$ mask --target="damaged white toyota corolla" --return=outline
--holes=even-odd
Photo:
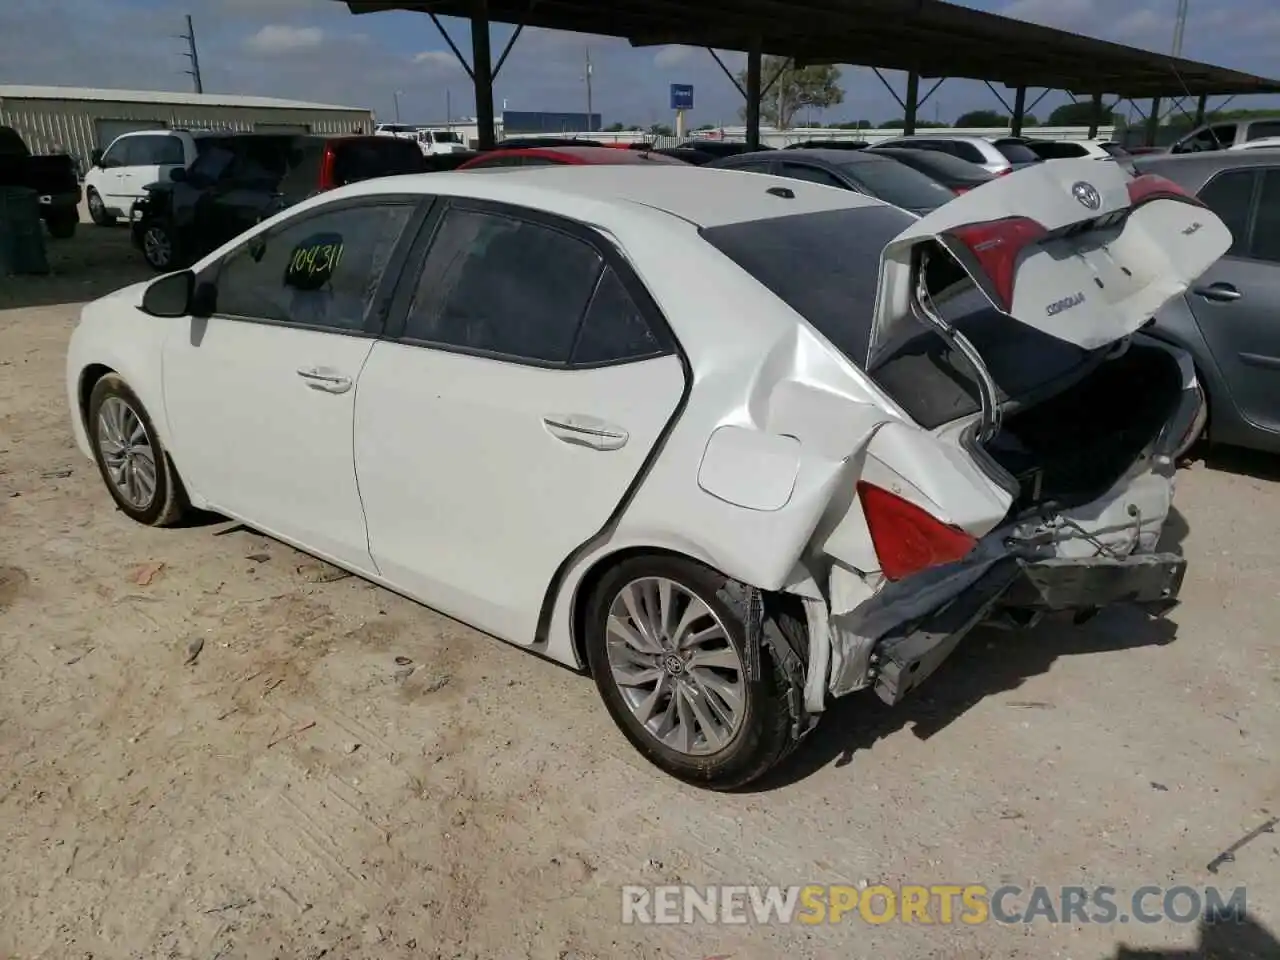
[[[301,204],[232,241],[194,266],[87,305],[70,344],[67,377],[76,435],[123,512],[144,524],[171,524],[188,505],[223,513],[515,644],[592,673],[613,720],[642,753],[669,774],[718,789],[741,785],[764,773],[812,728],[832,698],[869,686],[892,704],[931,674],[976,623],[1132,602],[1160,614],[1177,599],[1182,560],[1155,550],[1172,501],[1173,452],[1197,417],[1198,392],[1189,359],[1139,332],[1162,303],[1178,295],[1230,245],[1224,224],[1170,182],[1087,160],[1032,166],[964,195],[922,219],[852,192],[753,174],[674,168],[586,167],[429,175],[368,181]]]

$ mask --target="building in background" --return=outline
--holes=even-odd
[[[521,135],[544,134],[583,133],[600,131],[603,125],[600,113],[536,111],[520,111],[502,110],[501,115],[501,135],[508,137]]]
[[[48,152],[60,144],[85,164],[94,149],[104,149],[121,133],[151,129],[224,129],[242,132],[277,132],[326,134],[369,133],[373,128],[373,114],[370,110],[254,96],[0,85],[0,125],[15,127],[35,153]]]

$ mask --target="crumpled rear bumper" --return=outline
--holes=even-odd
[[[1177,603],[1187,562],[1176,554],[1158,553],[1116,557],[1100,556],[1085,558],[1026,558],[1010,554],[994,559],[971,583],[935,610],[879,638],[871,654],[875,691],[886,703],[895,704],[932,674],[970,631],[1001,607],[1042,612],[1090,611],[1119,603],[1135,604],[1161,615]]]

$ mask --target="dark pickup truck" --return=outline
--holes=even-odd
[[[42,217],[52,237],[62,239],[73,236],[79,219],[78,210],[81,193],[74,160],[68,155],[33,155],[19,134],[10,127],[0,125],[0,187],[21,187],[33,190],[38,194]]]

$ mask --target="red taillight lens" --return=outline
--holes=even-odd
[[[969,187],[959,186],[953,188],[953,193],[958,196],[967,193],[971,188]]]
[[[967,555],[976,544],[976,540],[961,529],[943,523],[920,508],[890,492],[861,480],[857,485],[857,491],[882,573],[889,581],[896,581],[930,567],[958,560]]]
[[[335,174],[335,150],[333,145],[327,145],[324,152],[320,169],[318,189],[322,191],[333,189],[337,186]]]
[[[1006,312],[1011,309],[1018,257],[1022,250],[1044,238],[1048,233],[1040,223],[1028,218],[1014,217],[953,228],[948,234],[967,249],[989,280],[997,299],[997,306]]]
[[[1148,201],[1158,199],[1172,199],[1202,205],[1196,197],[1174,182],[1164,177],[1154,174],[1145,174],[1132,179],[1127,185],[1131,208]]]
[[[1012,167],[1007,167],[998,171],[994,176],[1005,176],[1010,174],[1014,171]]]

